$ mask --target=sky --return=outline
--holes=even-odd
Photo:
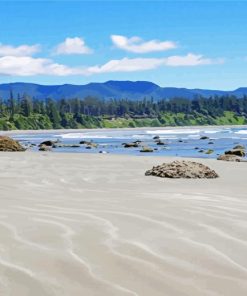
[[[85,1],[81,0],[73,1],[60,0],[40,1],[36,0],[24,1],[20,0],[12,1],[0,1],[0,83],[19,82],[30,82],[42,84],[85,84],[91,82],[101,82],[112,80],[152,81],[163,87],[177,87],[231,90],[241,87],[247,86],[247,1],[164,1],[160,0],[144,1],[140,0],[132,1],[109,1]]]

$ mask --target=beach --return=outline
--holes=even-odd
[[[246,163],[238,163],[219,161],[211,159],[196,159],[216,171],[220,177],[216,179],[166,179],[143,175],[151,166],[179,158],[133,156],[125,155],[33,152],[0,153],[0,294],[9,296],[84,295],[88,296],[119,295],[157,296],[206,295],[242,296],[247,294],[246,222],[247,210]]]

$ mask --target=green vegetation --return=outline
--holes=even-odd
[[[192,100],[181,98],[176,98],[169,100],[165,99],[158,101],[144,99],[136,101],[126,99],[118,100],[111,99],[106,101],[98,99],[94,97],[87,97],[83,99],[63,99],[56,101],[49,98],[46,100],[37,100],[26,95],[15,97],[10,93],[9,99],[0,99],[0,130],[6,130],[21,129],[25,130],[30,129],[58,129],[63,128],[67,129],[88,128],[119,128],[175,126],[198,125],[238,125],[247,123],[247,97],[239,98],[232,96],[228,96],[205,98],[200,97]]]

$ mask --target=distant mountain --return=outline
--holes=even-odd
[[[43,85],[28,83],[16,83],[0,84],[0,97],[5,99],[9,97],[11,91],[13,92],[14,96],[27,94],[38,99],[53,98],[57,100],[64,98],[84,98],[87,96],[94,96],[103,99],[117,98],[115,99],[127,98],[133,100],[143,99],[144,97],[149,98],[153,97],[156,100],[166,98],[181,97],[189,99],[193,99],[195,97],[200,95],[206,97],[217,95],[234,95],[241,98],[243,95],[247,95],[247,88],[243,87],[232,91],[210,90],[202,89],[193,89],[169,87],[161,87],[151,82],[143,81],[108,81],[104,83],[91,83],[84,85],[73,85],[69,84],[59,85]]]

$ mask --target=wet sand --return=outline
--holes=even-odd
[[[39,153],[24,152],[26,153],[0,153],[0,295],[13,296],[80,295],[91,296],[130,295],[149,296],[238,295],[247,295],[247,223],[247,163],[232,163],[213,160],[196,160],[208,165],[217,171],[221,178],[208,180],[175,180],[144,176],[145,171],[155,165],[176,158],[140,157],[117,155]]]

